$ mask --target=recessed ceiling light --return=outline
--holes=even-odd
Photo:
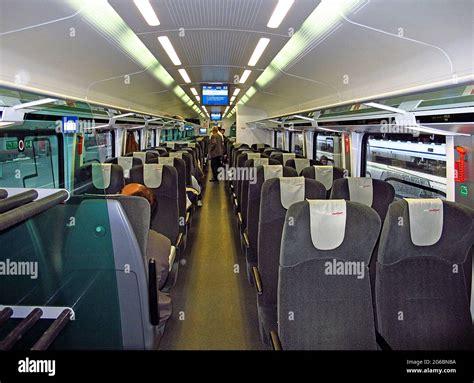
[[[178,71],[182,77],[185,82],[187,83],[191,83],[191,80],[187,73],[185,69],[179,69]]]
[[[198,96],[198,92],[197,92],[196,88],[192,87],[191,89],[190,87],[191,92],[196,96]]]
[[[134,2],[138,9],[141,13],[147,23],[151,26],[156,26],[160,25],[159,19],[158,18],[154,10],[149,1],[150,0],[134,0]]]
[[[233,96],[236,96],[240,93],[241,89],[240,88],[236,88],[233,93]]]
[[[246,82],[246,81],[250,75],[251,74],[251,70],[244,70],[244,71],[241,77],[240,78],[239,82],[242,84]]]
[[[278,28],[284,18],[293,4],[295,0],[279,0],[267,25],[268,28]]]
[[[270,41],[270,39],[266,38],[260,38],[259,42],[258,42],[254,51],[248,63],[249,66],[255,66],[266,48],[268,45]]]
[[[181,65],[181,62],[177,54],[168,37],[166,36],[159,36],[158,39],[164,49],[175,66],[176,65]]]

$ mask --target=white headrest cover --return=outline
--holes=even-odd
[[[174,166],[174,162],[175,158],[173,157],[158,157],[158,163],[162,165]]]
[[[183,155],[183,152],[170,152],[169,155],[170,158],[178,158],[182,159]]]
[[[242,143],[235,143],[234,142],[233,147],[237,149],[238,148],[244,144]]]
[[[296,155],[295,153],[282,153],[282,157],[283,165],[285,165],[287,160],[291,159],[295,159]]]
[[[269,163],[269,159],[267,158],[254,158],[253,161],[253,165],[254,167],[264,165],[268,165]]]
[[[118,157],[118,166],[119,164],[122,168],[124,172],[124,176],[125,178],[129,178],[129,174],[130,170],[133,166],[133,157]]]
[[[265,144],[263,143],[257,143],[256,147],[258,148],[256,149],[260,149],[265,147]]]
[[[110,185],[112,164],[106,164],[92,163],[92,180],[93,184],[96,189],[107,189]]]
[[[295,168],[298,174],[300,174],[303,169],[310,166],[310,160],[306,158],[294,158]]]
[[[314,168],[315,180],[323,184],[326,190],[330,190],[332,188],[333,180],[333,167],[331,166],[321,166],[313,165]]]
[[[282,206],[287,210],[292,204],[299,202],[304,201],[305,197],[305,181],[304,177],[279,177],[280,187],[280,197]]]
[[[419,246],[430,246],[435,244],[441,239],[443,228],[443,204],[442,200],[438,198],[430,199],[415,199],[405,198],[405,200],[408,204],[409,215],[410,233],[411,239],[414,245]]]
[[[143,169],[144,175],[143,173],[144,182],[145,186],[146,186],[153,189],[161,187],[163,169],[163,165],[161,164],[146,164]]]
[[[307,200],[309,204],[310,216],[310,227],[312,243],[315,248],[319,250],[332,250],[340,246],[344,240],[347,215],[346,200]]]
[[[166,148],[167,147],[174,149],[175,147],[175,143],[173,142],[167,142],[166,144]]]
[[[191,148],[195,148],[196,147],[196,143],[188,143],[187,146]]]
[[[281,177],[283,176],[283,169],[282,165],[263,165],[264,175],[264,181],[268,180],[269,179]]]
[[[247,153],[247,158],[248,160],[253,159],[260,158],[260,153]]]
[[[136,158],[140,159],[142,162],[142,164],[145,164],[146,162],[146,152],[133,152],[133,157]]]
[[[349,177],[348,180],[349,196],[351,201],[361,203],[367,206],[371,207],[373,202],[373,187],[371,178],[361,177]]]

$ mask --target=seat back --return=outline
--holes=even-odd
[[[380,231],[381,222],[379,217],[373,209],[358,203],[341,200],[309,200],[291,205],[287,212],[283,231],[279,267],[278,298],[278,330],[283,349],[344,350],[376,350],[376,342],[371,289],[368,271],[368,264]]]
[[[157,207],[151,219],[151,229],[156,231],[166,236],[174,244],[176,242],[179,232],[179,214],[178,191],[178,174],[176,168],[170,166],[158,164],[146,164],[130,169],[130,182],[135,183],[143,184],[153,191],[157,200]]]
[[[76,194],[81,194],[85,193],[94,194],[116,194],[121,192],[125,184],[123,170],[121,166],[111,163],[93,163],[82,166],[76,174],[75,179],[75,186]]]
[[[382,229],[377,260],[376,279],[375,288],[378,330],[392,348],[398,350],[443,350],[474,349],[474,332],[470,310],[471,250],[474,243],[474,212],[467,207],[438,199],[405,199],[391,203]]]
[[[174,151],[168,153],[168,157],[181,159],[185,162],[186,180],[186,186],[192,186],[193,164],[192,156],[189,153],[185,152],[174,152]]]
[[[319,163],[315,160],[310,159],[306,158],[291,158],[286,161],[285,166],[288,166],[296,169],[298,175],[302,175],[302,172],[304,168],[316,165]]]
[[[177,171],[178,183],[178,198],[179,220],[180,232],[186,232],[186,165],[184,160],[179,158],[167,157],[158,157],[158,164],[174,167]]]
[[[129,178],[129,172],[132,167],[142,165],[142,163],[140,159],[128,156],[119,156],[121,157],[116,157],[110,158],[105,161],[107,163],[111,163],[116,164],[121,166],[123,170],[124,178],[127,179]]]
[[[286,163],[288,160],[297,158],[297,155],[294,153],[274,152],[273,151],[270,155],[270,158],[276,159],[278,161],[282,164],[286,164]]]
[[[258,226],[260,218],[260,211],[261,193],[264,182],[272,178],[285,177],[298,177],[295,169],[289,167],[285,167],[281,165],[265,165],[256,167],[256,182],[252,184],[249,183],[247,214],[247,220],[246,225],[251,249],[249,262],[257,264]]]
[[[270,179],[264,182],[262,186],[260,208],[260,216],[258,228],[258,267],[262,278],[263,292],[258,298],[260,303],[266,305],[277,305],[277,298],[278,268],[279,263],[280,249],[283,227],[287,210],[293,203],[304,201],[306,199],[326,199],[326,191],[323,185],[315,180],[307,179],[303,177],[279,177],[281,178]]]
[[[305,178],[309,178],[314,179],[322,183],[325,187],[327,191],[327,195],[329,199],[331,193],[332,187],[335,180],[339,179],[344,178],[344,169],[339,168],[331,166],[313,165],[303,169],[301,173]]]
[[[382,221],[384,220],[389,206],[393,201],[395,196],[395,191],[392,185],[387,182],[375,179],[363,177],[347,177],[349,178],[336,179],[333,183],[330,199],[343,199],[361,203],[371,207],[378,213]]]

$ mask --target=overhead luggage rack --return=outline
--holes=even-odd
[[[45,306],[41,307],[27,306],[0,306],[0,327],[7,324],[11,319],[22,319],[19,324],[14,327],[0,342],[0,350],[4,351],[12,349],[20,340],[24,335],[42,320],[54,319],[53,323],[44,331],[40,337],[31,348],[31,350],[46,350],[62,331],[70,321],[75,319],[75,314],[72,308],[66,307],[51,307]]]

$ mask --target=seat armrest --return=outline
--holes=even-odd
[[[200,193],[195,188],[191,187],[186,187],[186,192],[190,192],[196,195],[199,195]]]
[[[270,334],[270,339],[272,347],[274,351],[282,351],[282,348],[280,340],[277,332],[275,331],[271,331]]]
[[[242,225],[243,221],[242,215],[240,211],[239,213],[238,211],[237,216],[239,224],[240,225]]]
[[[263,291],[262,286],[261,276],[258,267],[253,266],[255,267],[252,267],[253,276],[257,293],[258,295],[262,295]]]
[[[156,264],[155,259],[151,258],[148,263],[148,291],[149,305],[150,321],[151,325],[156,326],[159,324],[159,309],[158,300],[157,285]]]
[[[376,341],[377,343],[383,351],[392,351],[392,348],[382,335],[376,330]]]
[[[176,248],[180,248],[182,244],[183,240],[183,233],[179,233],[178,237],[177,238],[176,244],[174,245]]]
[[[246,231],[245,230],[242,234],[242,239],[243,237],[244,244],[247,249],[250,248],[250,243],[248,235]]]

